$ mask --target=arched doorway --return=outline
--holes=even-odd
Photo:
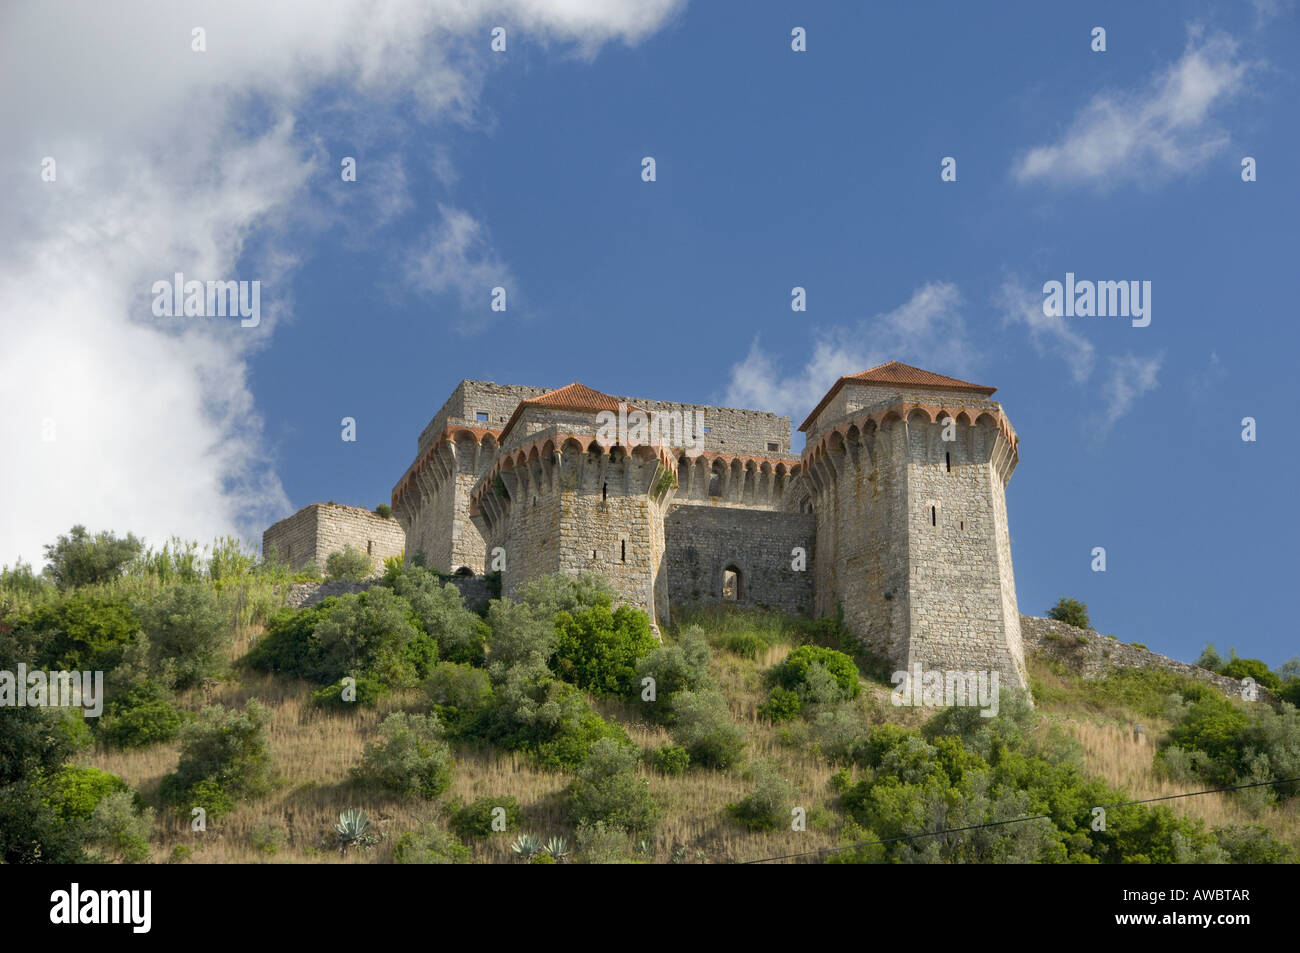
[[[723,569],[722,576],[722,597],[723,601],[739,602],[742,597],[742,575],[740,569],[733,564]]]

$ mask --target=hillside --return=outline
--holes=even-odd
[[[1294,859],[1300,840],[1295,785],[1177,798],[1152,806],[1111,809],[1105,833],[1091,831],[1092,808],[1296,775],[1300,728],[1290,704],[1226,697],[1220,677],[1114,642],[1115,666],[1099,668],[1086,646],[1107,638],[1053,623],[1027,654],[1037,707],[1030,712],[1005,694],[997,718],[981,719],[977,710],[896,707],[888,681],[865,659],[849,660],[836,625],[742,611],[697,613],[666,629],[660,649],[639,612],[613,608],[597,580],[545,580],[519,604],[494,603],[485,619],[461,607],[458,592],[424,569],[392,566],[385,584],[300,609],[282,609],[293,579],[256,571],[251,565],[227,575],[152,573],[137,566],[113,581],[59,590],[6,575],[2,600],[5,659],[111,659],[109,715],[66,761],[118,777],[133,793],[133,822],[104,820],[100,796],[43,795],[80,833],[83,847],[108,860],[132,856],[123,844],[136,837],[135,858],[156,862],[386,863],[396,859],[518,863],[517,837],[564,838],[568,860],[730,863],[777,857],[871,861],[1277,861]],[[168,598],[172,612],[218,613],[217,653],[188,666],[189,640],[161,665],[149,645],[169,630],[149,608]],[[0,821],[22,815],[40,840],[39,825],[14,807],[23,789],[64,792],[72,775],[87,789],[110,784],[51,761],[0,788]],[[319,657],[314,679],[287,673],[328,637],[357,670],[358,702],[340,703]],[[171,706],[191,723],[165,740],[129,748],[124,727]],[[220,734],[198,715],[208,705],[239,713],[251,699],[265,708],[265,725]],[[368,814],[374,845],[340,853],[333,827],[352,808]],[[847,845],[1045,813],[1053,818],[845,851]],[[206,743],[203,756],[223,762],[178,797],[177,767]],[[153,699],[136,712],[113,708],[115,671],[124,685]],[[353,775],[380,737],[391,741],[379,770]],[[215,804],[230,801],[195,832],[190,802]],[[505,832],[486,831],[491,807],[511,800]],[[648,671],[666,696],[649,705],[637,695]],[[4,845],[9,861],[28,859],[12,823]],[[412,716],[385,736],[379,726],[395,712]],[[800,807],[807,829],[790,829]]]

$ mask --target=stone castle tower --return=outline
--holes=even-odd
[[[899,668],[1000,672],[1002,685],[1026,687],[1004,490],[1018,460],[1016,434],[988,388],[893,361],[837,381],[799,429],[808,437],[802,455],[790,453],[790,418],[759,411],[610,396],[576,382],[555,390],[463,380],[420,436],[415,459],[392,491],[392,509],[404,532],[407,554],[419,552],[439,571],[480,574],[500,568],[503,594],[510,597],[521,583],[548,573],[594,571],[604,575],[622,600],[644,609],[657,624],[670,621],[673,607],[723,600],[819,617],[842,611],[848,631]],[[610,419],[655,421],[648,441],[636,428],[609,430]],[[269,530],[263,548],[277,542]]]
[[[808,434],[803,484],[817,518],[816,610],[827,615],[842,607],[849,630],[878,652],[909,669],[918,662],[928,669],[1001,671],[1004,684],[1026,685],[1004,489],[1018,461],[1017,438],[999,404],[989,399],[994,390],[893,362],[838,380],[800,428]]]

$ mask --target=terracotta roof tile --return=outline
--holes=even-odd
[[[522,401],[518,404],[501,433],[500,439],[503,444],[511,429],[525,410],[531,407],[542,407],[563,410],[597,413],[603,411],[617,412],[621,402],[614,397],[595,390],[575,381],[565,386]]]
[[[896,361],[891,361],[858,373],[840,377],[800,427],[799,431],[806,431],[815,419],[847,382],[871,384],[898,385],[913,388],[972,392],[988,397],[995,392],[996,388],[976,384],[932,372]]]

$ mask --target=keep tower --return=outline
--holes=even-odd
[[[553,573],[577,574],[590,570],[602,574],[622,600],[647,611],[652,624],[667,620],[669,608],[664,521],[677,485],[675,453],[663,446],[628,446],[610,441],[601,428],[600,414],[631,410],[624,401],[576,383],[521,401],[500,434],[500,455],[472,488],[469,512],[486,540],[490,568],[494,549],[503,555],[502,594],[511,598],[521,582]]]
[[[816,615],[830,615],[842,608],[848,630],[899,668],[956,671],[997,670],[1005,687],[1027,689],[1010,547],[1005,488],[1018,461],[1018,439],[999,403],[990,399],[996,389],[941,375],[894,361],[839,379],[799,429],[807,434],[802,480],[807,502],[816,516],[816,548],[813,562]]]

